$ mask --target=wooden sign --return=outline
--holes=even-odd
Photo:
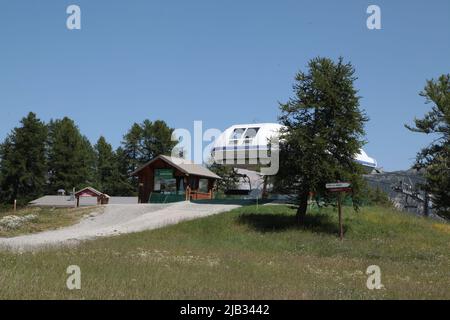
[[[334,183],[327,183],[326,185],[326,189],[331,192],[334,192],[339,193],[337,197],[337,202],[339,218],[340,239],[343,240],[344,234],[343,227],[342,214],[341,193],[348,192],[349,192],[353,189],[351,189],[351,184],[347,182],[338,182]]]
[[[350,186],[351,186],[351,184],[347,182],[340,182],[336,183],[330,183],[326,184],[326,190],[327,188],[329,192],[349,192],[352,190]]]

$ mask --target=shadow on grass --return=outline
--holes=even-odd
[[[248,214],[243,214],[238,217],[238,223],[247,225],[258,232],[280,232],[290,230],[309,230],[313,232],[332,234],[338,234],[339,230],[338,224],[332,221],[331,217],[325,214],[308,214],[305,218],[305,222],[303,225],[299,225],[295,215],[283,214],[269,214],[247,213]],[[344,227],[344,232],[346,231]]]

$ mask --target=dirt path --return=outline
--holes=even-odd
[[[239,206],[234,205],[202,204],[197,204],[186,202],[170,204],[111,205],[106,206],[102,214],[93,213],[90,217],[84,219],[77,224],[66,228],[34,234],[21,236],[10,238],[0,238],[0,248],[17,251],[21,251],[41,249],[47,247],[66,245],[73,245],[85,240],[94,239],[98,237],[111,236],[154,229],[182,221],[211,215],[231,210]]]

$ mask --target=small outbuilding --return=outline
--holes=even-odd
[[[76,206],[79,207],[80,205],[80,198],[83,197],[96,197],[97,199],[97,205],[105,205],[109,203],[109,196],[91,187],[87,187],[83,189],[82,189],[75,193],[76,202]]]
[[[155,158],[132,173],[132,175],[137,176],[139,181],[138,198],[139,203],[158,203],[173,202],[189,200],[194,200],[213,199],[213,192],[216,180],[221,179],[219,176],[201,165],[196,164],[184,159],[170,156],[160,155]]]

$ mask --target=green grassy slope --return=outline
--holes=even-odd
[[[450,225],[406,215],[378,207],[363,208],[358,214],[349,208],[345,209],[346,238],[342,243],[337,237],[336,212],[330,209],[310,213],[306,228],[295,227],[294,218],[295,210],[285,206],[249,206],[227,213],[187,222],[157,230],[92,241],[75,248],[55,249],[41,252],[17,254],[0,251],[0,298],[27,298],[114,299],[118,298],[159,299],[320,299],[441,298],[450,299]],[[369,265],[377,265],[381,267],[384,289],[371,291],[366,288],[366,270]],[[66,287],[66,268],[70,265],[79,265],[82,273],[82,290],[70,292]]]
[[[102,210],[100,207],[76,208],[50,208],[28,207],[15,211],[6,211],[0,212],[0,219],[9,216],[25,217],[29,215],[33,215],[33,219],[22,223],[16,228],[11,229],[5,227],[0,224],[0,237],[12,237],[40,232],[44,231],[53,230],[69,226],[75,224],[81,220],[84,216],[90,214],[93,210],[98,212]]]

